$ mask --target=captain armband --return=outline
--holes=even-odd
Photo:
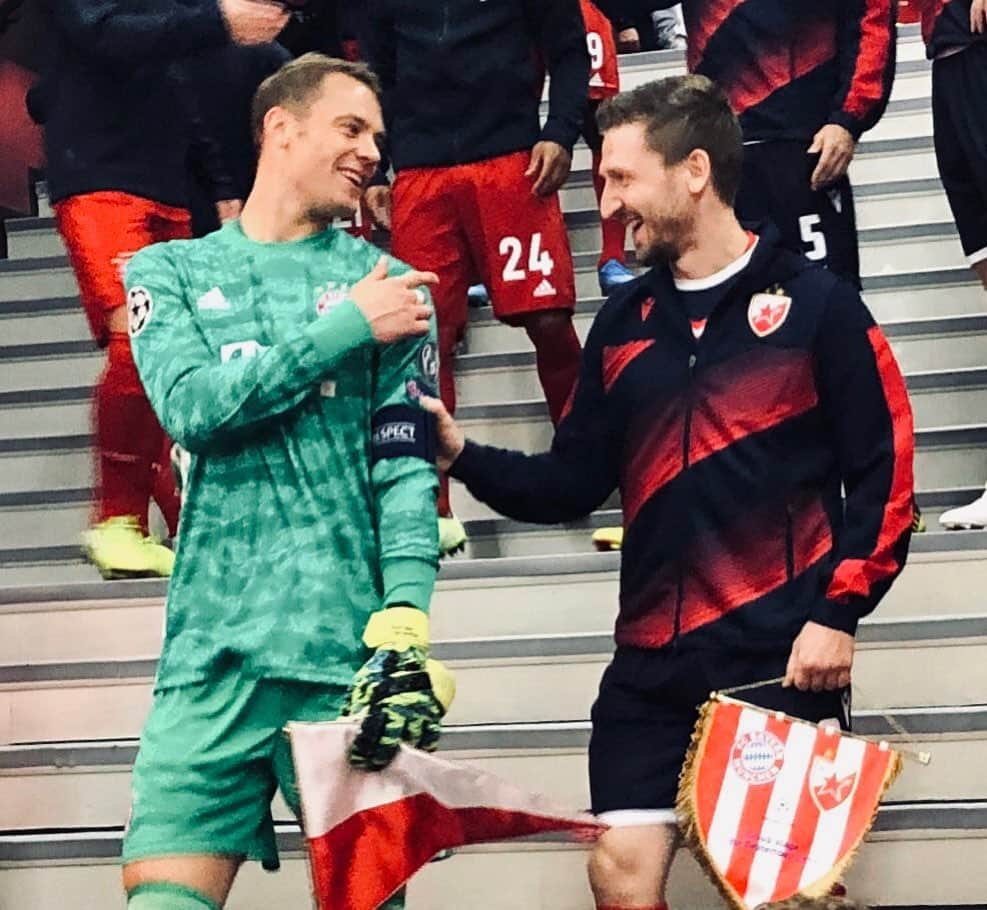
[[[434,464],[436,459],[436,429],[434,416],[416,405],[397,404],[382,408],[375,413],[372,420],[371,449],[371,462],[375,465],[380,459],[403,457],[417,457]]]

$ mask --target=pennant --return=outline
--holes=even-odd
[[[847,868],[876,815],[881,798],[900,771],[901,756],[886,743],[873,743],[842,733],[836,726],[816,725],[716,695],[703,706],[680,782],[678,812],[687,842],[732,908],[750,910],[761,904],[785,900],[797,894],[812,897],[825,896]]]
[[[288,727],[318,910],[375,910],[440,851],[466,845],[555,832],[577,841],[594,841],[606,828],[589,815],[569,812],[478,769],[402,746],[395,760],[381,772],[365,772],[351,767],[346,756],[357,726],[350,723],[290,723]]]

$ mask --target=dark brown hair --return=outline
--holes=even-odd
[[[379,100],[381,92],[380,84],[376,75],[365,63],[351,62],[317,53],[308,53],[287,63],[261,83],[254,96],[251,113],[251,126],[255,144],[260,147],[265,116],[273,107],[282,107],[302,112],[320,88],[324,79],[335,74],[345,75],[367,86]]]
[[[733,205],[741,177],[743,146],[740,126],[724,92],[707,77],[693,74],[666,78],[647,83],[635,89],[618,95],[602,104],[597,115],[599,130],[603,132],[631,123],[644,124],[647,146],[654,152],[661,155],[668,166],[680,163],[696,148],[706,151],[711,161],[712,183],[718,197],[728,205]]]

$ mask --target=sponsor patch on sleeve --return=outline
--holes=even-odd
[[[414,405],[391,405],[378,410],[373,417],[371,431],[371,460],[373,465],[384,458],[417,457],[434,464],[436,456],[435,425],[434,416]]]
[[[129,290],[127,297],[128,329],[130,337],[138,337],[150,322],[153,311],[153,300],[148,290],[141,286],[135,286]]]
[[[427,384],[433,387],[436,385],[439,369],[438,352],[435,343],[431,341],[426,341],[420,346],[417,357],[417,368]]]

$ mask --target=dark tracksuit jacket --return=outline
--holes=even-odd
[[[778,246],[774,228],[764,228],[751,261],[713,311],[698,342],[667,267],[650,272],[613,293],[592,325],[570,411],[560,424],[550,452],[533,456],[469,442],[451,471],[475,496],[501,513],[519,520],[550,523],[575,520],[597,508],[619,486],[625,526],[616,639],[618,645],[657,649],[668,647],[774,653],[785,652],[808,619],[853,634],[861,617],[872,611],[904,565],[911,533],[913,425],[905,384],[886,340],[852,285]],[[785,314],[775,331],[759,336],[752,327],[771,312]]]
[[[382,81],[389,152],[394,169],[447,166],[480,161],[530,148],[540,140],[554,141],[571,151],[582,126],[590,67],[579,0],[433,0],[412,4],[398,0],[369,0],[360,49]],[[550,77],[549,116],[541,128],[538,111],[546,66]]]
[[[78,194],[110,190],[126,192],[169,205],[186,206],[188,197],[185,158],[189,144],[194,140],[181,84],[170,77],[169,66],[189,55],[229,44],[229,37],[216,0],[46,0],[54,35],[50,67],[34,97],[33,113],[45,123],[48,185],[53,202]],[[215,198],[226,198],[222,189]]]
[[[922,18],[921,23],[923,38],[926,44],[928,58],[932,59],[946,50],[962,47],[984,40],[984,36],[973,33],[970,27],[971,0],[925,0],[922,10]]]
[[[844,127],[856,138],[876,124],[887,105],[894,74],[896,42],[895,23],[896,0],[819,0],[810,4],[785,0],[683,0],[683,11],[687,32],[687,62],[689,70],[708,76],[725,89],[742,125],[745,141],[785,139],[809,140],[824,124],[833,123]],[[671,6],[670,0],[655,5]]]

